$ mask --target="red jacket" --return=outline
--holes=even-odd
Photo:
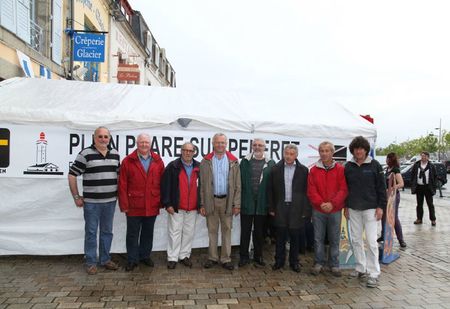
[[[199,162],[193,159],[193,169],[191,175],[190,181],[188,184],[188,177],[182,162],[181,158],[179,158],[169,163],[164,172],[161,188],[161,201],[164,207],[173,207],[176,213],[180,209],[187,211],[197,210],[199,207],[199,199],[198,195],[199,191],[198,183],[199,175]]]
[[[315,210],[325,213],[320,206],[322,203],[331,202],[333,206],[331,213],[339,211],[344,207],[348,191],[344,173],[344,168],[342,165],[334,163],[333,167],[327,170],[324,167],[320,160],[310,171],[308,178],[307,194],[309,199]]]
[[[121,163],[118,188],[119,202],[119,206],[122,212],[126,212],[127,216],[155,216],[159,214],[159,208],[161,208],[160,191],[161,180],[164,169],[164,164],[160,156],[152,152],[150,154],[152,158],[150,166],[147,173],[147,175],[137,154],[137,149],[132,154],[128,155]]]

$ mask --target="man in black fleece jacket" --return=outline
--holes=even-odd
[[[349,222],[349,228],[350,238],[356,262],[355,271],[350,275],[353,277],[365,278],[368,274],[367,287],[376,287],[378,284],[378,277],[380,274],[379,255],[377,239],[377,221],[381,220],[387,201],[384,174],[381,166],[377,161],[372,159],[368,154],[370,150],[370,144],[364,137],[358,136],[352,140],[349,147],[353,157],[345,166],[345,175],[348,187],[348,194],[345,211],[345,215]],[[368,245],[367,256],[364,247],[363,234],[364,230]]]

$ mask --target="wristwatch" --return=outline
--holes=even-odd
[[[74,200],[78,200],[82,198],[80,195],[76,194],[74,195],[73,196]]]

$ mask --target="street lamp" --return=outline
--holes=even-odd
[[[442,134],[441,117],[440,119],[440,123],[438,128],[435,128],[435,130],[439,130],[438,147],[438,160],[440,163],[440,150]]]

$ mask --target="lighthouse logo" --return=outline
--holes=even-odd
[[[63,175],[63,172],[59,172],[59,167],[55,164],[47,161],[47,150],[48,142],[46,139],[45,133],[41,131],[39,138],[36,142],[36,157],[35,155],[36,164],[30,166],[23,172],[24,174],[41,175],[45,174],[46,175]]]

